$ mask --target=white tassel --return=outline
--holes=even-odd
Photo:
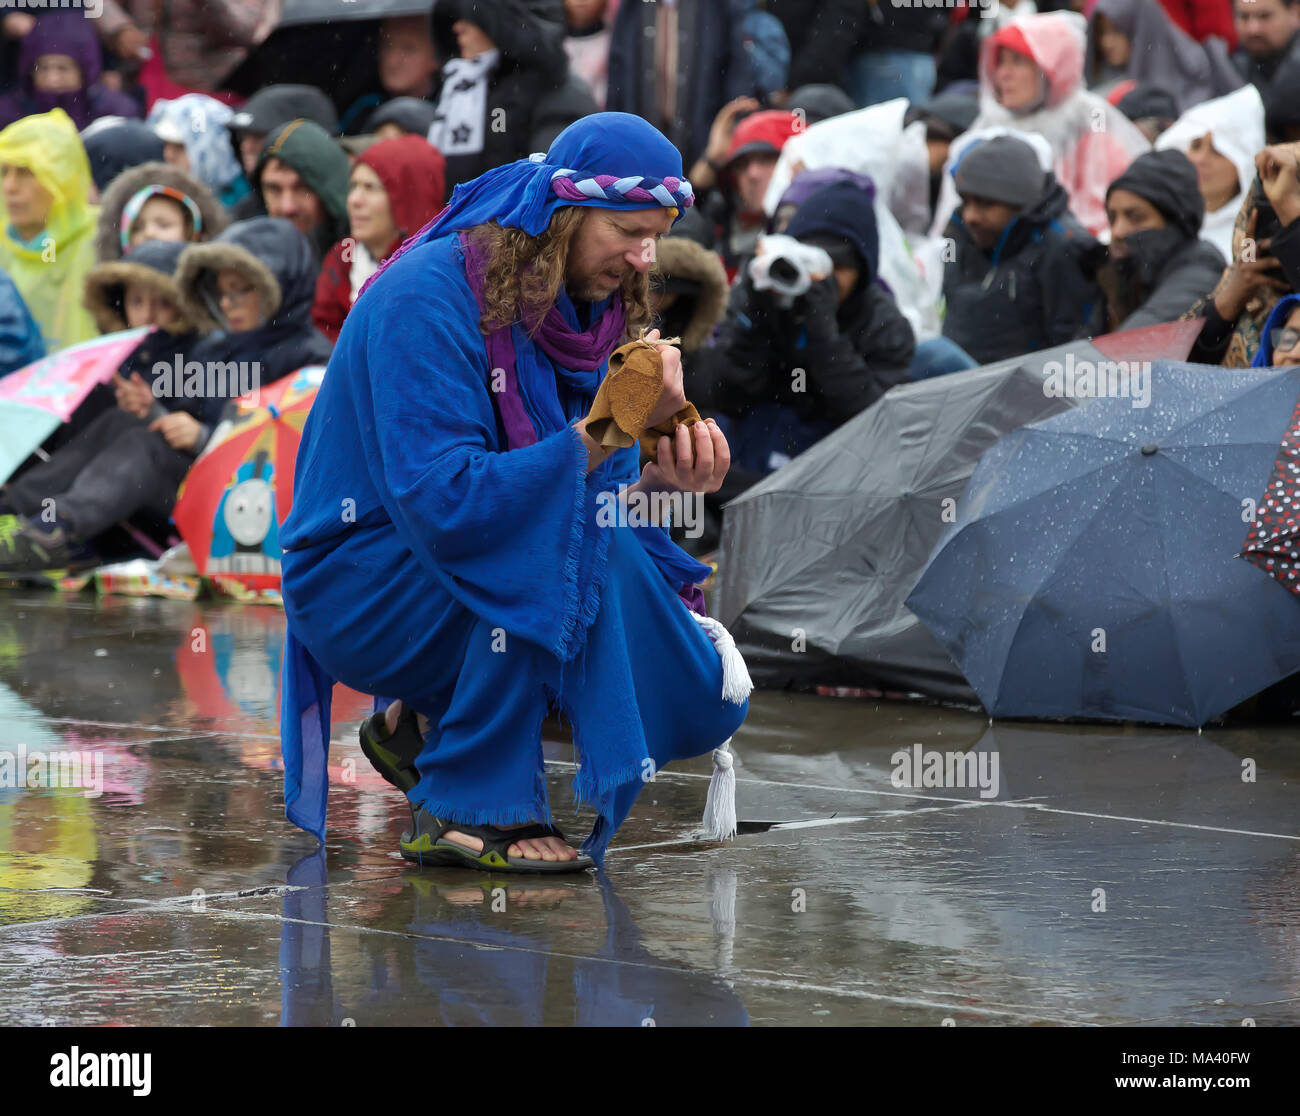
[[[690,612],[709,636],[721,661],[723,675],[722,698],[736,704],[742,704],[753,690],[753,684],[742,655],[736,647],[733,637],[718,620]]]
[[[708,788],[702,828],[704,837],[709,840],[729,840],[737,834],[737,820],[735,796],[736,780],[729,739],[713,751],[714,771]]]

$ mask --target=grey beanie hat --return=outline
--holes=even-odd
[[[965,152],[953,170],[957,192],[963,196],[972,195],[1024,209],[1037,201],[1043,195],[1046,173],[1041,167],[1034,149],[1027,143],[1013,136],[1003,135],[981,141]]]

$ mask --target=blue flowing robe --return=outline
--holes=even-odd
[[[308,420],[296,466],[294,506],[281,532],[287,635],[282,723],[287,817],[324,840],[330,690],[335,679],[367,693],[402,699],[431,721],[410,799],[436,815],[474,824],[502,825],[549,817],[540,744],[541,722],[552,707],[573,723],[578,757],[577,800],[594,803],[600,816],[583,849],[598,861],[643,784],[665,762],[708,752],[729,737],[743,720],[748,706],[721,700],[721,667],[712,644],[677,597],[677,589],[708,573],[656,527],[605,526],[596,515],[599,494],[637,479],[637,448],[617,452],[588,476],[584,443],[569,425],[588,412],[601,375],[560,369],[515,326],[516,372],[526,409],[540,435],[535,445],[509,450],[493,399],[493,379],[459,243],[451,236],[429,240],[397,259],[350,312]],[[606,304],[576,306],[563,294],[558,303],[572,329],[585,329]]]

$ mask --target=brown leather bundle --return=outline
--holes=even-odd
[[[646,422],[657,404],[663,388],[662,358],[657,348],[646,340],[636,340],[621,346],[610,356],[608,373],[602,382],[587,419],[587,432],[604,447],[627,448],[639,440],[643,450],[653,458],[656,454],[659,437],[673,434],[679,425],[692,425],[701,420],[698,411],[690,402],[672,417],[653,427],[646,428]]]

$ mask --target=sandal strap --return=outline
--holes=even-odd
[[[494,850],[505,860],[509,859],[508,848],[520,839],[534,839],[552,836],[566,840],[561,832],[555,827],[536,823],[517,829],[505,830],[495,826],[463,823],[435,817],[436,831],[425,830],[436,842],[449,830],[480,838],[485,844],[481,854]],[[434,817],[426,813],[426,817]]]

